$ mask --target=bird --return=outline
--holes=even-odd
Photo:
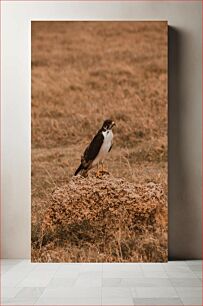
[[[96,166],[98,166],[98,170],[97,174],[99,177],[99,167],[100,161],[102,164],[102,171],[104,171],[103,168],[103,162],[109,152],[111,151],[113,143],[113,134],[112,129],[115,125],[114,121],[110,119],[106,119],[103,123],[101,128],[98,131],[90,143],[86,148],[82,156],[81,157],[81,162],[74,175],[78,175],[79,173],[83,176],[87,176],[87,172],[91,169]]]

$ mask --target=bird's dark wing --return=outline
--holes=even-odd
[[[102,133],[102,132],[99,131],[93,139],[90,144],[86,149],[82,158],[87,163],[88,163],[94,160],[98,154],[103,143],[104,137]]]

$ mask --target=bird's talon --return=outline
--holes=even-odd
[[[98,169],[96,175],[97,178],[101,178],[102,177],[104,173],[103,169],[102,169],[98,167]]]
[[[98,172],[97,170],[96,176],[97,178],[101,178],[102,176],[106,174],[110,174],[109,171],[105,170],[101,170],[101,168]]]
[[[102,171],[101,169],[102,174],[109,174],[109,172],[107,168],[105,169],[103,165],[102,166]]]
[[[101,176],[101,172],[97,172],[96,175],[97,178],[101,178],[102,174]]]

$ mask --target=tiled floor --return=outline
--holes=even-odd
[[[1,305],[194,305],[202,305],[202,261],[182,261],[172,262],[161,264],[159,263],[139,264],[41,264],[31,263],[27,260],[1,260],[1,280],[2,287],[1,294],[2,298]]]

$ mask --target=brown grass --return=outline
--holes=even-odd
[[[157,254],[139,257],[135,252],[136,244],[133,239],[131,247],[133,254],[126,259],[120,256],[114,257],[107,246],[104,252],[98,255],[95,251],[99,238],[84,246],[83,241],[73,246],[70,234],[65,240],[60,238],[53,239],[53,235],[47,233],[46,239],[42,241],[42,215],[53,205],[50,195],[69,186],[74,171],[79,164],[82,152],[105,118],[112,118],[118,126],[115,130],[114,145],[106,163],[114,178],[126,179],[126,184],[132,183],[144,186],[149,183],[153,183],[163,190],[165,198],[164,208],[166,204],[167,186],[167,25],[163,22],[32,22],[32,258],[36,261],[46,260],[69,261],[93,261],[97,260],[108,261],[166,260],[167,238],[166,232],[167,214],[159,213],[161,231],[158,240],[154,230],[150,232],[150,236],[145,232],[140,241],[145,245],[150,242],[151,250],[155,249],[162,245],[162,258],[157,250]],[[119,246],[115,243],[115,253],[120,255]],[[127,243],[124,237],[128,233],[122,230],[122,239]],[[43,254],[51,254],[50,259],[41,253],[43,248]],[[72,232],[77,234],[77,225]],[[132,238],[135,233],[131,230]]]

